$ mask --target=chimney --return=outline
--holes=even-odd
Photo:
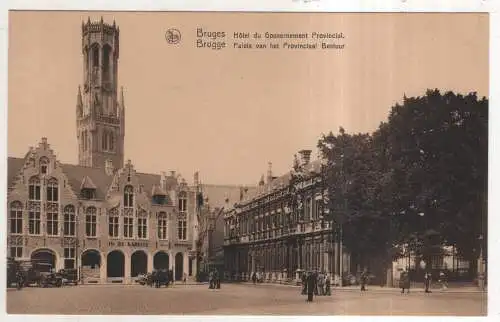
[[[110,176],[113,175],[114,171],[113,161],[111,159],[107,159],[106,161],[105,159],[105,171],[106,175]]]
[[[160,174],[160,187],[164,190],[166,190],[166,172],[162,171]]]
[[[267,183],[269,183],[273,180],[272,169],[272,163],[270,162],[268,162],[267,180]]]
[[[302,165],[306,165],[310,162],[310,158],[311,156],[312,150],[302,149],[304,150],[299,151],[300,156],[301,160],[300,160]]]

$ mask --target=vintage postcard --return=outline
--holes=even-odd
[[[395,13],[49,11],[10,10],[8,16],[8,111],[5,231],[6,267],[6,313],[13,315],[346,315],[487,316],[488,286],[488,150],[490,17],[488,13]]]

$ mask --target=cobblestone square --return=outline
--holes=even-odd
[[[300,296],[298,288],[272,285],[257,285],[223,284],[221,290],[211,290],[205,285],[179,285],[169,288],[158,289],[135,285],[101,285],[55,288],[28,288],[20,291],[12,290],[7,291],[6,309],[8,314],[73,314],[92,315],[96,314],[135,315],[240,315],[268,315],[272,314],[285,315],[433,315],[478,316],[487,314],[487,293],[438,293],[426,294],[421,291],[403,295],[397,292],[374,290],[363,293],[353,290],[344,290],[334,291],[333,295],[328,297],[315,297],[314,303],[306,303],[306,296]]]

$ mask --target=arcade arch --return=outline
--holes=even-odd
[[[153,258],[153,268],[158,270],[159,269],[169,269],[169,254],[163,251],[160,251],[156,253]]]
[[[144,251],[140,250],[138,250],[133,253],[130,259],[131,261],[131,277],[136,277],[140,274],[143,274],[148,273],[147,268],[147,255]]]
[[[56,253],[52,250],[50,249],[45,248],[41,249],[38,249],[33,251],[30,256],[31,260],[36,262],[40,264],[39,266],[39,270],[48,272],[53,269],[56,269],[57,259]]]
[[[122,251],[117,250],[115,250],[110,252],[107,256],[107,277],[110,278],[125,277],[125,256]]]

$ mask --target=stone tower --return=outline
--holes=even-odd
[[[121,88],[119,98],[117,81],[119,50],[119,30],[114,21],[112,25],[104,23],[103,18],[98,22],[91,22],[89,17],[87,22],[82,24],[83,84],[83,88],[79,86],[78,90],[76,111],[77,125],[77,134],[79,150],[79,165],[83,166],[104,168],[107,160],[112,161],[114,168],[121,168],[124,164],[124,154],[125,118],[123,88]]]

